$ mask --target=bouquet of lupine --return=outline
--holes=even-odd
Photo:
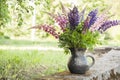
[[[75,7],[72,9],[67,13],[65,13],[65,9],[62,5],[62,8],[63,14],[54,15],[50,13],[48,13],[55,21],[56,24],[57,22],[61,30],[60,32],[55,29],[54,25],[51,25],[47,24],[35,26],[34,28],[38,28],[41,29],[55,37],[57,39],[59,39],[60,47],[63,47],[65,50],[71,48],[84,48],[93,49],[95,45],[100,43],[101,41],[99,39],[99,34],[101,34],[106,31],[106,30],[112,26],[115,26],[120,24],[120,20],[107,20],[112,16],[108,16],[108,11],[106,10],[102,12],[102,13],[98,15],[98,9],[97,9],[90,11],[86,18],[84,20],[85,9],[84,9],[80,12],[79,12],[77,7],[73,6]]]

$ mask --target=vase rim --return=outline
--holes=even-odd
[[[77,51],[75,50],[80,51],[86,51],[88,49],[86,48],[76,48],[72,47],[74,48],[69,48],[70,50],[74,50]]]
[[[79,48],[71,47],[68,49],[88,49],[86,48]]]

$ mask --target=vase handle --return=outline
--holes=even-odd
[[[95,64],[95,60],[93,56],[89,55],[86,55],[86,57],[90,57],[92,60],[92,62],[89,66],[89,68],[93,66]]]

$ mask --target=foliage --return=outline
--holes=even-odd
[[[60,35],[59,42],[59,46],[64,48],[67,49],[68,47],[68,49],[72,47],[75,48],[84,48],[93,49],[96,44],[101,43],[99,41],[99,37],[100,37],[98,32],[95,32],[93,33],[89,31],[85,31],[87,32],[85,34],[81,34],[82,30],[82,26],[80,24],[74,31],[70,31],[70,29],[67,29],[64,33]]]
[[[10,17],[8,7],[7,0],[0,0],[0,28],[3,24],[5,26],[6,23],[10,21]]]
[[[11,14],[15,16],[16,17],[17,15],[17,18],[16,18],[18,22],[18,26],[21,26],[23,22],[23,15],[25,14],[22,14],[26,12],[24,11],[29,12],[30,12],[29,7],[28,5],[27,7],[25,1],[21,0],[14,1],[12,0],[11,1],[7,0],[0,0],[0,13],[1,11],[0,16],[0,26],[5,26],[6,23],[10,22],[12,18],[11,15]],[[15,15],[12,13],[17,12]]]
[[[25,65],[18,56],[16,56],[12,58],[7,60],[5,59],[1,60],[3,59],[0,59],[1,64],[0,67],[0,79],[5,80],[9,79],[12,80],[18,80],[19,78],[24,79],[24,75],[23,77],[24,73],[23,75],[24,71],[24,65]]]

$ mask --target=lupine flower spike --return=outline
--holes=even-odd
[[[73,30],[74,30],[77,25],[78,27],[78,25],[80,21],[80,15],[78,10],[77,7],[74,6],[73,10],[70,10],[69,14],[68,12],[68,18],[70,25],[70,29]]]
[[[100,28],[102,24],[110,18],[107,14],[108,14],[108,11],[106,9],[104,12],[97,17],[97,19],[94,24],[90,27],[90,31],[94,32],[95,31],[96,31]]]
[[[70,30],[71,31],[77,30],[76,29],[76,27],[80,26],[78,25],[82,26],[81,30],[83,31],[79,33],[84,35],[87,31],[89,31],[93,33],[96,31],[103,33],[105,31],[109,28],[113,26],[120,25],[120,20],[107,20],[111,17],[109,16],[108,15],[108,10],[110,9],[104,10],[99,16],[98,13],[98,9],[93,9],[95,10],[90,11],[86,18],[87,19],[84,19],[85,9],[85,8],[79,13],[78,9],[75,5],[72,10],[70,9],[71,10],[67,13],[66,9],[63,5],[61,2],[61,6],[62,8],[63,14],[59,15],[61,14],[55,14],[47,12],[44,12],[50,15],[55,21],[57,24],[58,22],[58,24],[61,29],[61,30],[63,34],[65,32],[66,28]],[[59,38],[61,34],[61,33],[57,32],[57,31],[54,27],[53,25],[45,24],[44,25],[40,25],[32,27],[32,28],[36,28],[41,29],[50,34],[56,38],[59,39]],[[82,23],[84,24],[79,24]]]
[[[62,13],[66,16],[67,16],[68,10],[67,8],[66,10],[66,8],[62,3],[61,1],[60,4],[62,9]]]
[[[83,28],[82,29],[82,33],[84,33],[88,30],[88,26],[90,21],[90,17],[88,16],[84,22]]]
[[[90,28],[90,26],[94,24],[97,19],[97,16],[98,10],[96,9],[92,11],[87,15],[90,17],[89,25],[88,23],[88,28]]]
[[[55,20],[58,24],[63,32],[65,31],[66,25],[68,22],[67,18],[65,18],[67,17],[63,15],[59,15],[55,17]]]
[[[80,13],[80,21],[81,23],[84,19],[84,16],[86,8],[84,8]]]
[[[57,33],[55,28],[51,25],[45,25],[47,24],[43,25],[34,26],[31,28],[34,28],[42,30],[50,34],[56,38],[59,38],[59,33]]]
[[[101,26],[98,30],[101,32],[103,32],[107,30],[109,28],[113,26],[120,25],[120,20],[115,20],[111,21],[107,21],[101,25]]]

